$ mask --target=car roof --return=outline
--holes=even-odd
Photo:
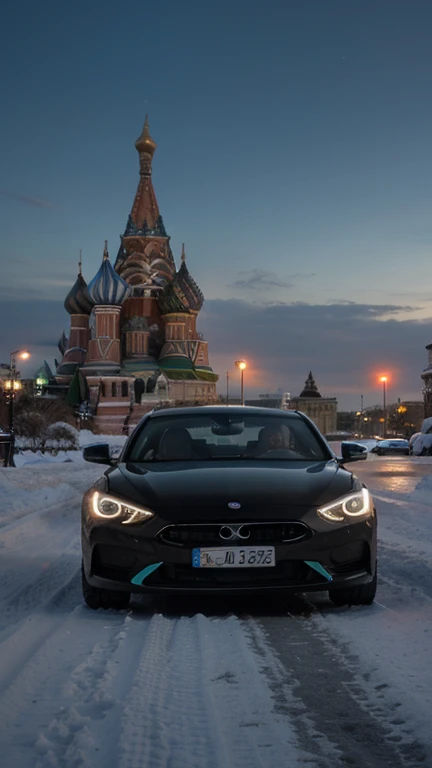
[[[297,420],[305,420],[302,413],[292,410],[285,410],[272,408],[248,406],[212,405],[208,406],[196,406],[160,409],[152,411],[148,414],[152,419],[165,416],[196,415],[215,415],[228,414],[234,416],[259,416],[263,415],[272,416],[286,417]]]

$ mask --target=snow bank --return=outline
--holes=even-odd
[[[60,461],[37,461],[33,464],[24,465],[20,468],[0,468],[0,494],[2,501],[0,508],[0,527],[13,521],[31,514],[38,514],[56,506],[63,507],[65,502],[76,503],[78,508],[83,491],[90,486],[103,471],[103,467],[86,463],[65,463]]]
[[[82,450],[73,450],[65,451],[60,450],[56,455],[49,452],[43,453],[39,451],[35,452],[25,450],[15,455],[15,461],[16,467],[34,466],[41,464],[52,464],[76,462],[85,463],[82,454]],[[95,434],[88,430],[82,430],[79,434],[79,443],[81,448],[96,443],[109,443],[112,457],[118,455],[123,447],[127,437],[120,435],[107,435]]]

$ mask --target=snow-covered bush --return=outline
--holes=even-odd
[[[76,429],[65,422],[56,422],[56,423],[49,425],[46,430],[46,449],[63,450],[79,450],[79,435]]]
[[[16,415],[14,422],[15,433],[18,438],[17,443],[19,448],[23,450],[29,450],[36,451],[45,449],[46,433],[48,426],[46,416],[42,413],[35,411],[23,410]]]
[[[66,420],[73,419],[73,410],[62,400],[58,398],[31,396],[23,393],[17,401],[15,408],[14,428],[17,437],[16,444],[20,450],[44,451],[73,450],[79,447],[77,432]]]

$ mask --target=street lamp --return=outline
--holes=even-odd
[[[16,393],[22,389],[22,382],[16,378],[16,367],[15,362],[17,357],[24,360],[29,359],[30,353],[25,350],[21,350],[17,349],[10,353],[10,378],[4,381],[4,387],[6,399],[9,407],[9,455],[6,464],[13,467],[15,466],[14,459],[15,433],[14,435],[14,401]]]
[[[383,437],[386,438],[387,426],[386,400],[386,388],[388,377],[384,375],[378,380],[383,384]]]
[[[241,405],[244,405],[244,371],[247,367],[247,363],[245,361],[239,360],[241,361],[235,361],[235,365],[240,369],[241,375]]]

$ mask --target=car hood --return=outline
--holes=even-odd
[[[349,492],[354,487],[354,476],[334,461],[312,463],[308,462],[245,462],[220,462],[196,463],[166,462],[152,465],[134,464],[121,464],[108,474],[109,490],[137,504],[148,505],[170,520],[170,510],[188,509],[189,515],[194,516],[194,510],[202,515],[203,507],[226,510],[228,503],[237,502],[246,515],[249,508],[283,506],[304,507],[315,506],[326,503]],[[238,512],[237,517],[241,516],[242,512]]]

